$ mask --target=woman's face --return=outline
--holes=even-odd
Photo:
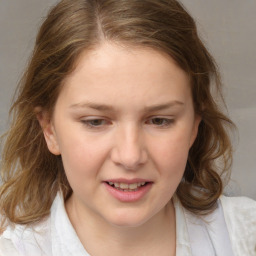
[[[144,48],[123,47],[114,44],[104,43],[94,50],[83,53],[74,72],[66,79],[57,101],[52,120],[44,126],[44,133],[50,151],[55,154],[61,154],[65,171],[73,193],[70,199],[79,211],[92,218],[98,218],[107,223],[119,226],[139,226],[164,211],[165,207],[172,197],[183,175],[187,160],[189,150],[195,139],[200,118],[195,116],[188,77],[184,71],[179,68],[171,58],[152,49]]]

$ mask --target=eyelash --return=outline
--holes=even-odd
[[[175,121],[174,119],[158,117],[153,117],[144,122],[147,124],[153,125],[160,128],[167,128],[171,126],[174,122]],[[105,119],[95,118],[96,119],[82,120],[80,121],[87,127],[91,129],[99,129],[103,128],[103,126],[110,124],[111,124],[111,122]],[[160,124],[159,122],[160,120]]]
[[[91,129],[98,129],[102,127],[104,125],[108,123],[111,123],[109,122],[108,121],[104,119],[100,119],[99,117],[99,119],[95,118],[96,119],[85,120],[81,120],[82,123],[86,126]],[[100,122],[100,124],[96,124],[95,126],[95,122]],[[102,124],[103,123],[105,124]]]
[[[166,118],[159,117],[155,117],[150,119],[146,122],[148,123],[148,122],[155,126],[163,128],[167,128],[171,126],[174,122],[174,119]],[[159,124],[154,123],[154,121],[158,121],[159,122],[160,120],[161,124],[157,123]]]

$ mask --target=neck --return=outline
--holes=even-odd
[[[156,214],[149,220],[137,227],[121,227],[112,225],[108,223],[99,216],[94,216],[92,219],[92,215],[86,214],[79,209],[71,198],[71,200],[67,201],[66,206],[67,212],[71,222],[81,242],[86,249],[86,251],[92,255],[112,255],[110,256],[121,255],[127,256],[134,255],[167,255],[165,256],[175,255],[176,243],[175,209],[171,201],[166,207]]]

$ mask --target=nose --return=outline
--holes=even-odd
[[[120,127],[116,133],[115,140],[113,143],[113,147],[111,153],[111,158],[114,163],[123,167],[128,170],[137,170],[141,166],[146,163],[148,159],[148,155],[146,149],[142,132],[138,127],[133,126]]]

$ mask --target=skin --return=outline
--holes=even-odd
[[[127,47],[105,42],[93,50],[82,54],[73,73],[65,79],[63,87],[57,100],[53,116],[49,122],[46,112],[39,118],[49,150],[54,154],[62,156],[65,171],[69,182],[73,190],[73,194],[66,203],[66,209],[70,219],[82,243],[91,255],[175,255],[175,213],[171,199],[184,173],[189,150],[195,140],[200,119],[194,112],[188,76],[169,56],[149,48]],[[141,199],[134,202],[122,202],[114,197],[107,191],[104,181],[118,178],[132,179],[137,178],[149,180],[152,184],[149,190]]]

